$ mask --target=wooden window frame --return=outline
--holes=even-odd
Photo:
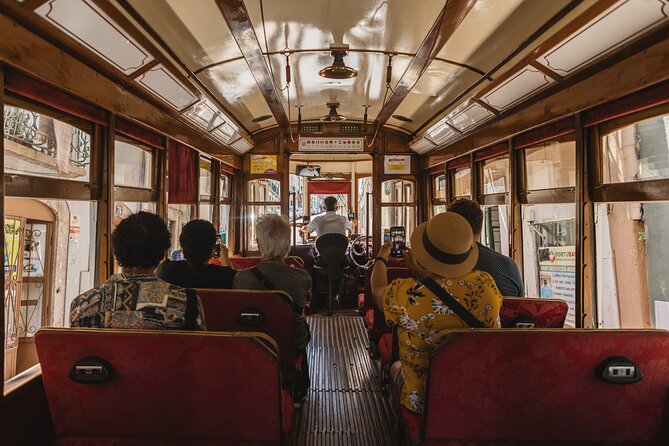
[[[539,143],[516,149],[519,166],[517,179],[519,188],[519,202],[522,204],[538,204],[561,203],[576,203],[576,185],[567,187],[531,190],[528,190],[527,186],[528,182],[527,175],[526,150],[533,149],[551,142],[562,142],[571,141],[575,142],[576,159],[579,155],[576,134],[572,132],[566,135],[544,141]]]
[[[159,150],[136,140],[120,134],[114,134],[114,144],[112,148],[115,153],[116,142],[120,141],[150,153],[152,155],[151,166],[151,184],[150,188],[113,185],[113,196],[114,202],[151,202],[156,203],[156,213],[160,216],[159,201],[160,203],[161,170],[162,172],[163,159],[166,155],[164,150]],[[111,179],[115,182],[115,172],[111,175]],[[115,158],[114,160],[114,171],[115,169]]]
[[[469,199],[473,199],[475,191],[474,190],[473,185],[475,181],[474,178],[474,170],[472,166],[471,159],[468,166],[460,166],[452,168],[447,168],[446,172],[447,190],[447,200],[449,204],[458,199],[463,198]],[[455,195],[455,174],[458,172],[466,169],[470,169],[470,195]]]
[[[473,179],[475,186],[471,191],[477,191],[475,196],[477,202],[481,205],[501,205],[510,204],[510,195],[511,183],[513,180],[511,177],[511,160],[509,154],[505,153],[495,157],[474,162],[475,175]],[[504,192],[492,194],[485,194],[484,177],[484,166],[486,162],[494,161],[506,158],[509,162],[508,176],[509,180],[506,186],[507,190]]]

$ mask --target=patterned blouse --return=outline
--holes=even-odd
[[[387,286],[384,298],[384,312],[388,325],[397,325],[402,369],[403,385],[401,391],[401,401],[404,406],[419,414],[423,412],[425,388],[431,350],[435,347],[436,335],[443,330],[468,327],[437,297],[427,288],[412,278],[396,279]],[[468,310],[487,327],[500,327],[499,312],[502,302],[502,297],[493,279],[487,272],[473,271],[457,278],[445,279],[434,279],[447,290]]]
[[[71,327],[146,329],[184,329],[187,298],[184,288],[170,284],[152,275],[132,274],[134,275],[117,274],[111,276],[105,283],[75,298],[71,305],[70,318]],[[196,328],[205,331],[206,327],[201,303],[198,297],[198,314],[196,320]]]

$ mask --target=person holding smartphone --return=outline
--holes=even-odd
[[[185,261],[167,261],[162,264],[157,273],[159,277],[167,282],[187,288],[202,288],[231,289],[236,272],[231,265],[227,246],[221,243],[220,236],[217,236],[214,226],[208,221],[199,219],[191,221],[185,225],[179,239]],[[212,258],[218,260],[219,265],[209,263]]]

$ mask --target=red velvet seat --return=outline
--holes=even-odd
[[[229,258],[232,265],[236,270],[241,270],[251,268],[257,265],[263,259],[259,256],[245,257],[233,255]],[[285,264],[298,268],[304,268],[305,264],[303,259],[297,256],[289,256],[283,259]]]
[[[425,445],[521,445],[572,444],[587,445],[638,444],[651,445],[668,444],[667,401],[669,386],[669,332],[657,330],[554,330],[490,329],[486,330],[455,330],[448,333],[444,342],[431,359],[426,398],[426,411],[423,420],[407,410],[401,411],[403,420],[407,423],[412,436],[416,439],[422,426]],[[612,383],[602,380],[599,365],[608,358],[618,356],[631,360],[644,376],[640,381],[628,384]]]
[[[280,384],[280,370],[276,343],[262,333],[225,333],[83,329],[42,329],[36,335],[36,345],[41,365],[45,390],[56,433],[56,445],[138,444],[165,445],[171,444],[200,445],[244,444],[252,445],[282,444],[291,422],[292,410],[283,410],[285,417],[282,421],[282,408],[293,402],[284,399]],[[68,376],[82,357],[101,357],[114,368],[113,376],[106,381],[93,384],[76,382]]]
[[[393,332],[389,333],[384,333],[379,340],[378,347],[379,351],[379,355],[381,363],[384,368],[388,368],[394,361],[398,359],[398,355],[393,340]]]
[[[266,334],[276,341],[279,349],[284,383],[294,380],[298,375],[293,346],[293,322],[292,299],[286,292],[278,291],[232,290],[198,289],[197,293],[202,302],[208,331],[238,332],[260,332]]]
[[[568,312],[568,306],[565,301],[558,299],[549,299],[505,297],[500,310],[500,318],[502,327],[507,328],[516,328],[518,324],[533,324],[537,328],[563,328]]]

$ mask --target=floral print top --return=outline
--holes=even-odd
[[[389,325],[397,325],[403,382],[401,393],[401,401],[404,406],[417,413],[423,413],[425,387],[429,364],[430,353],[436,342],[438,333],[446,329],[468,328],[446,305],[427,288],[413,278],[396,279],[387,286],[384,298],[384,311],[386,320]],[[434,279],[454,296],[463,307],[467,309],[486,326],[493,328],[500,327],[499,314],[503,298],[489,273],[475,270],[457,278]]]

